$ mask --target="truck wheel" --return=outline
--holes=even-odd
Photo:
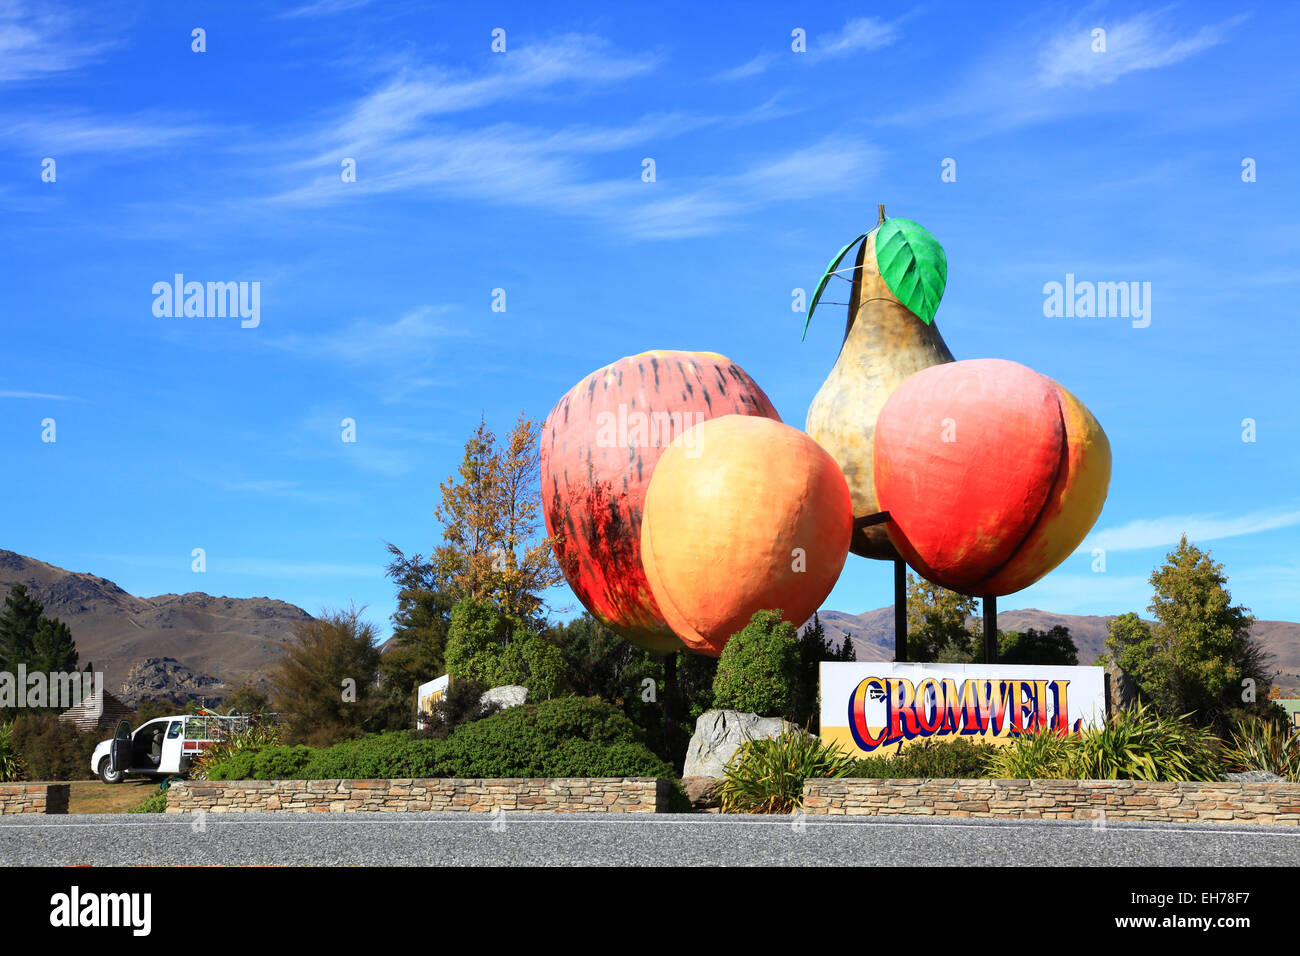
[[[124,775],[123,771],[119,770],[115,772],[110,769],[111,761],[110,757],[103,757],[99,763],[98,770],[98,774],[101,780],[107,784],[117,784],[122,782]]]

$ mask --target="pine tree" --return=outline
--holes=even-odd
[[[14,671],[19,664],[27,665],[31,661],[35,637],[44,609],[41,603],[30,596],[25,585],[16,584],[5,599],[4,611],[0,616],[0,670]]]
[[[77,671],[79,655],[69,627],[58,619],[44,616],[44,605],[30,595],[24,585],[18,583],[6,598],[4,611],[0,616],[0,670],[13,671],[22,663],[32,672],[63,673]]]
[[[1130,613],[1111,621],[1107,645],[1117,664],[1133,677],[1142,696],[1166,713],[1195,713],[1204,723],[1222,724],[1226,712],[1267,696],[1272,677],[1266,656],[1248,632],[1254,620],[1245,606],[1233,606],[1222,565],[1188,542],[1186,535],[1149,578],[1155,593],[1148,608],[1157,620],[1153,627]]]

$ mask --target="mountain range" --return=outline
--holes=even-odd
[[[45,605],[45,614],[69,625],[84,668],[88,661],[105,674],[105,688],[132,704],[141,696],[157,696],[217,698],[245,682],[265,688],[267,669],[282,657],[296,624],[313,618],[296,605],[265,597],[245,598],[216,597],[200,592],[142,597],[132,595],[107,578],[68,570],[6,550],[0,550],[0,600],[17,584],[25,584],[30,594]]]
[[[268,669],[282,657],[297,624],[313,619],[303,608],[267,597],[242,598],[218,597],[199,592],[137,598],[106,578],[68,570],[10,551],[0,550],[0,600],[17,584],[25,584],[34,598],[44,603],[47,615],[58,618],[70,626],[83,666],[88,662],[105,673],[105,687],[131,704],[145,696],[168,697],[178,702],[197,697],[217,699],[243,683],[265,688]],[[853,641],[857,660],[893,660],[893,606],[857,614],[826,610],[819,613],[828,635],[838,647],[845,637]],[[1109,617],[1060,614],[1034,609],[999,611],[998,624],[1001,630],[1049,629],[1058,624],[1068,627],[1077,646],[1081,664],[1090,664],[1103,651]],[[1251,631],[1273,657],[1280,674],[1277,682],[1289,695],[1300,695],[1300,623],[1257,620]]]

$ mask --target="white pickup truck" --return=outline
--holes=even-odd
[[[226,739],[248,728],[250,718],[246,715],[227,716],[200,714],[158,718],[148,721],[133,731],[127,719],[118,723],[114,737],[97,744],[91,758],[91,768],[106,784],[120,783],[127,775],[160,778],[184,774],[201,752],[216,741]]]

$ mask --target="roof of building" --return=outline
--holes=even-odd
[[[109,692],[103,691],[87,696],[80,704],[58,714],[60,720],[73,723],[79,728],[85,730],[105,726],[113,726],[120,720],[131,717],[135,711]]]

